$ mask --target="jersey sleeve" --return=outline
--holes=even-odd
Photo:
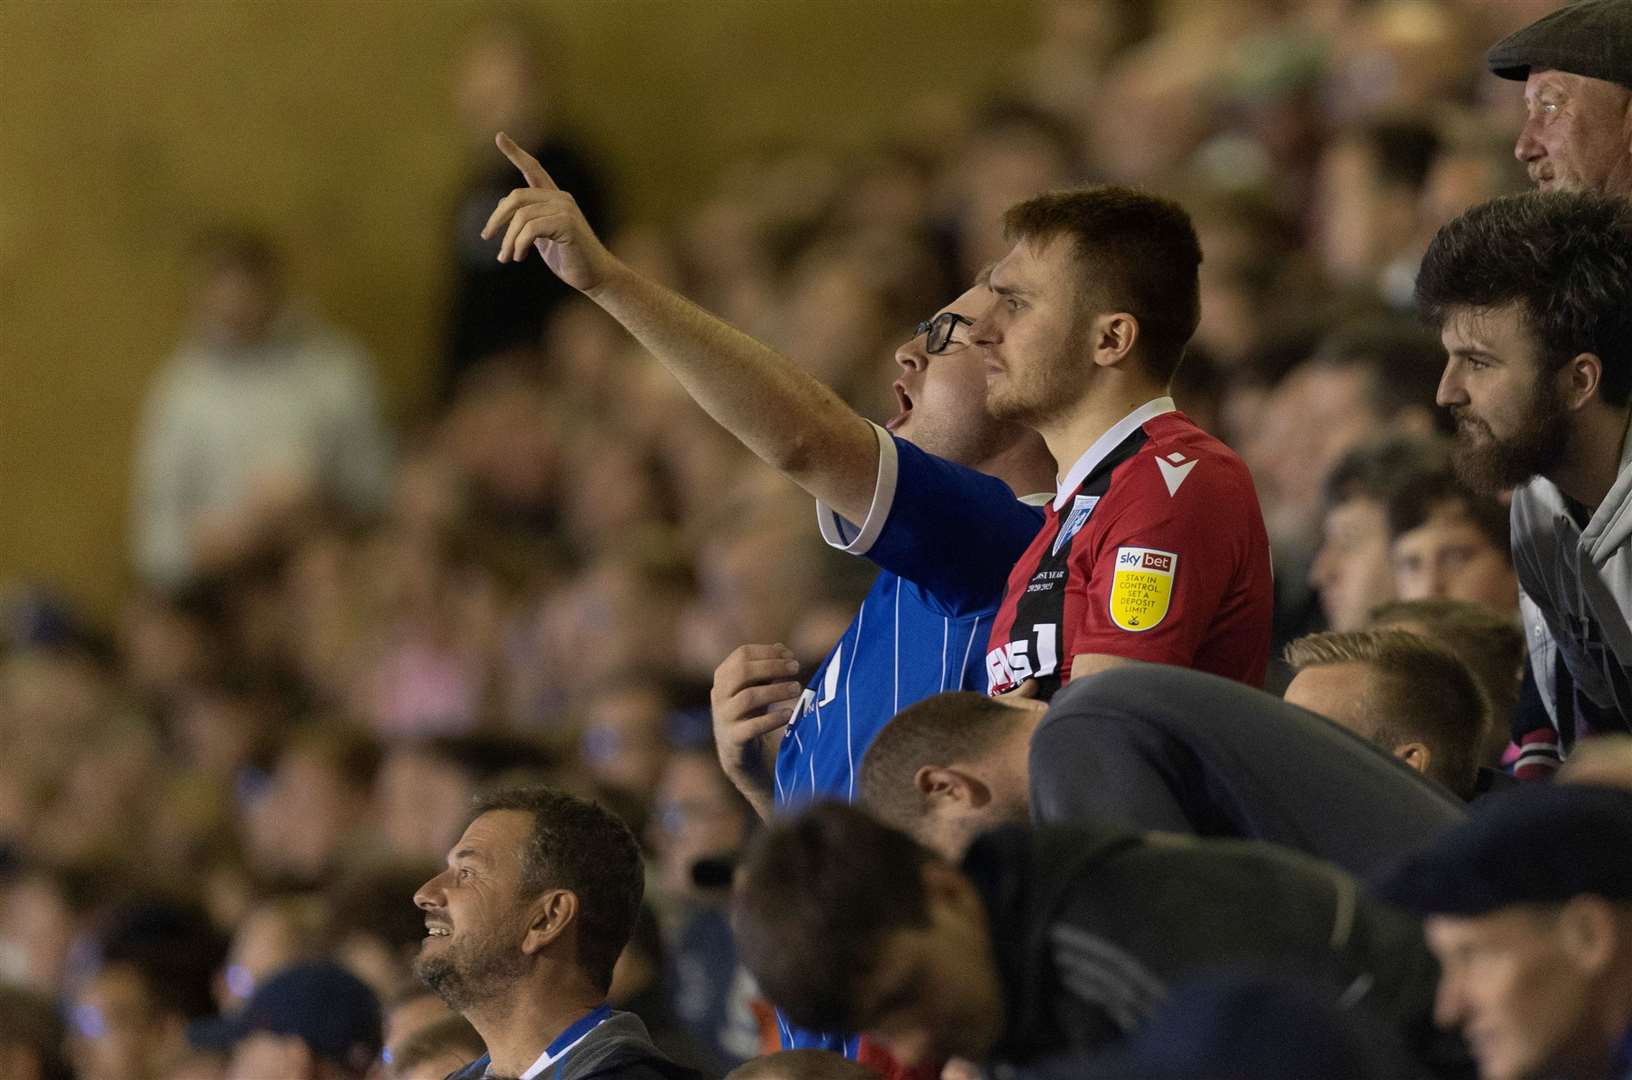
[[[1248,534],[1239,495],[1223,461],[1202,459],[1176,493],[1168,491],[1159,477],[1154,459],[1135,461],[1129,497],[1116,499],[1117,509],[1095,534],[1095,543],[1073,547],[1071,577],[1086,583],[1085,603],[1076,609],[1078,625],[1062,628],[1070,654],[1061,660],[1068,665],[1077,654],[1100,654],[1185,667],[1191,667],[1233,581]],[[1210,465],[1217,475],[1206,476]]]
[[[880,441],[879,471],[872,505],[865,521],[857,526],[818,502],[818,517],[824,539],[835,548],[866,557],[884,569],[920,587],[933,606],[952,618],[991,609],[1001,600],[1009,573],[1034,537],[1044,518],[1040,509],[1021,502],[1006,484],[995,478],[930,454],[874,425]]]

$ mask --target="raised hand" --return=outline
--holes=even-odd
[[[803,689],[797,679],[798,665],[790,651],[781,645],[749,645],[738,646],[716,669],[711,696],[713,727],[717,752],[724,772],[765,817],[769,808],[761,809],[759,795],[763,785],[750,773],[749,746],[756,740],[787,725]]]
[[[503,233],[498,256],[499,262],[520,261],[534,247],[552,271],[566,283],[587,294],[598,288],[618,263],[592,231],[571,194],[560,190],[540,163],[501,131],[496,137],[496,145],[520,172],[528,186],[515,189],[498,204],[480,234],[484,240]]]

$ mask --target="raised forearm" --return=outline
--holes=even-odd
[[[873,497],[878,460],[878,441],[870,425],[834,392],[799,368],[793,361],[708,312],[677,293],[620,264],[589,295],[670,372],[705,411],[759,457],[845,517],[858,523],[865,518]]]

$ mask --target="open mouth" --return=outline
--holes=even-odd
[[[912,411],[913,405],[912,399],[899,380],[893,386],[898,402],[899,410],[896,416],[885,423],[885,429],[894,432],[906,421]]]
[[[426,935],[427,940],[447,938],[451,935],[451,928],[447,926],[439,924],[427,924]]]

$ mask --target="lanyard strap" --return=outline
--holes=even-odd
[[[540,1057],[521,1076],[520,1080],[534,1080],[565,1055],[602,1023],[611,1017],[612,1010],[609,1004],[603,1003],[570,1025],[548,1046]]]

